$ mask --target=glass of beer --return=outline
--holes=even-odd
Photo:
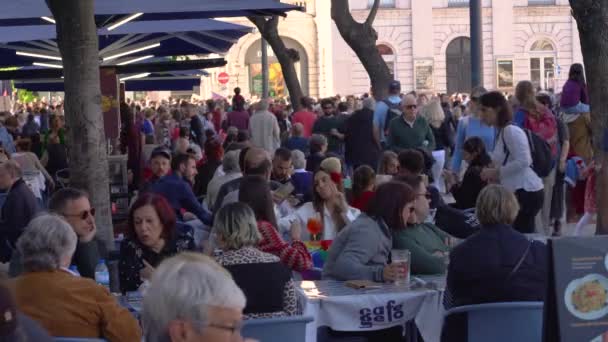
[[[410,275],[410,270],[411,254],[409,250],[398,250],[396,249],[391,251],[391,260],[392,264],[399,265],[400,271],[397,276],[394,284],[400,286],[405,285],[409,285]]]

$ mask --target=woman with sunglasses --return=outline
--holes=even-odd
[[[412,274],[443,274],[446,270],[446,262],[449,256],[449,248],[447,244],[450,236],[430,222],[425,222],[429,215],[430,209],[429,205],[431,197],[427,190],[423,177],[419,176],[405,176],[400,178],[413,189],[415,198],[414,205],[414,210],[407,223],[406,227],[398,227],[393,230],[393,248],[401,250],[409,250],[411,254],[411,267],[410,269]]]
[[[398,153],[405,149],[425,148],[429,151],[435,150],[435,138],[427,120],[423,117],[417,114],[417,100],[412,94],[407,94],[402,103],[402,115],[393,119],[390,123],[389,128],[388,144],[390,149]]]
[[[389,282],[394,281],[400,269],[388,264],[388,258],[393,244],[391,231],[397,229],[403,229],[414,213],[415,193],[411,187],[401,182],[388,182],[379,186],[369,204],[367,213],[361,215],[353,222],[345,227],[338,235],[332,244],[323,271],[323,279],[350,280],[367,280],[379,282]]]
[[[193,238],[176,230],[176,219],[175,212],[165,198],[159,195],[151,193],[146,193],[139,197],[131,207],[129,214],[125,241],[121,242],[119,268],[120,287],[122,292],[136,291],[145,280],[149,280],[155,268],[165,259],[183,251],[191,251],[195,249]]]

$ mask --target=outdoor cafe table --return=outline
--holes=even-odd
[[[380,288],[368,289],[354,289],[346,286],[344,282],[328,280],[297,282],[298,299],[303,311],[303,315],[315,317],[313,321],[307,325],[306,334],[306,342],[317,342],[317,328],[325,326],[337,331],[370,331],[405,325],[409,320],[414,320],[425,342],[433,342],[440,341],[440,337],[444,310],[442,302],[443,290],[445,286],[445,276],[420,277],[427,282],[431,281],[438,285],[438,289],[429,289],[425,288],[411,289],[391,284],[381,284]]]

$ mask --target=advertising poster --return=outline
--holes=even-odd
[[[434,86],[433,77],[433,60],[426,59],[428,60],[417,60],[414,62],[415,82],[415,86],[416,90],[432,90]]]
[[[513,78],[513,60],[497,60],[497,84],[498,88],[512,88],[514,83]]]
[[[286,96],[287,93],[282,71],[281,67],[279,63],[269,63],[269,88],[270,96],[275,97],[281,97]],[[262,65],[259,63],[250,64],[251,89],[252,94],[260,96],[262,93],[263,82],[262,73]]]

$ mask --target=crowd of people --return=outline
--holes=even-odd
[[[294,276],[300,279],[368,280],[388,283],[403,278],[403,268],[391,262],[391,250],[410,250],[412,274],[447,274],[445,308],[477,303],[544,299],[548,253],[543,243],[531,242],[524,234],[560,235],[568,206],[582,217],[574,233],[579,234],[595,213],[594,178],[599,166],[592,157],[588,99],[581,65],[575,64],[561,95],[537,91],[529,81],[519,82],[512,96],[478,87],[466,95],[403,93],[399,81],[391,81],[387,98],[377,102],[372,96],[321,99],[302,98],[297,110],[283,101],[265,99],[249,104],[236,87],[233,97],[217,101],[128,101],[121,103],[121,139],[117,150],[128,155],[129,188],[132,199],[126,224],[114,229],[120,236],[117,261],[120,293],[145,292],[142,319],[146,341],[233,341],[243,319],[298,315]],[[106,289],[94,283],[98,260],[108,257],[107,245],[96,239],[95,211],[86,192],[68,187],[60,173],[68,166],[66,137],[61,105],[34,104],[0,116],[4,123],[0,127],[0,187],[5,191],[0,223],[1,243],[0,261],[10,263],[8,288],[15,298],[9,300],[25,334],[46,334],[39,325],[51,336],[98,337],[119,341],[139,341],[143,333],[136,321]],[[308,247],[319,240],[330,246],[323,270],[316,272]],[[448,322],[452,338],[463,327]]]

